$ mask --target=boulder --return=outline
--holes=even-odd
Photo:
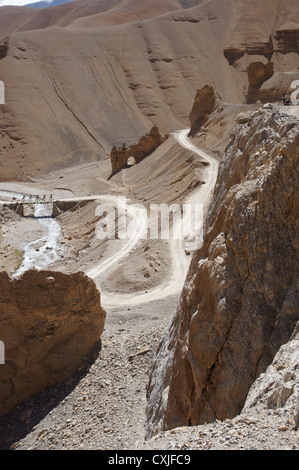
[[[12,280],[5,271],[0,273],[0,339],[5,347],[5,364],[0,366],[0,415],[5,414],[18,404],[22,402],[69,377],[77,368],[82,366],[92,353],[100,347],[100,342],[105,320],[105,312],[102,308],[100,294],[93,281],[81,272],[68,275],[60,272],[42,271],[27,271],[20,279]]]

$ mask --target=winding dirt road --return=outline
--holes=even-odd
[[[112,294],[104,291],[101,286],[103,282],[105,273],[130,254],[142,239],[147,231],[148,223],[147,211],[139,205],[131,203],[129,199],[110,195],[99,195],[80,197],[69,197],[62,200],[68,201],[75,200],[97,200],[122,210],[130,221],[130,229],[129,236],[123,242],[117,252],[86,271],[87,275],[93,279],[101,291],[102,302],[103,306],[115,306],[136,305],[176,294],[182,290],[190,262],[190,256],[186,256],[186,250],[193,250],[191,242],[178,235],[183,227],[193,227],[190,218],[194,213],[193,208],[197,205],[202,205],[204,215],[210,202],[218,171],[218,161],[194,145],[188,137],[189,129],[183,129],[172,134],[181,146],[197,154],[208,163],[204,174],[205,178],[204,184],[190,194],[183,203],[192,208],[183,215],[178,224],[173,226],[173,236],[169,239],[170,253],[172,264],[168,277],[163,284],[145,292],[126,294]],[[57,241],[59,230],[55,227],[54,243],[50,227],[48,227],[48,238],[44,237],[45,246],[51,249],[48,254],[49,265],[51,260],[55,260],[56,252],[59,248]],[[197,223],[195,228],[196,232],[188,233],[190,240],[196,240],[196,250],[200,245],[203,221],[202,217],[199,224]],[[25,250],[29,261],[24,262],[17,275],[22,274],[26,268],[31,268],[33,259],[31,246],[36,242],[31,242]],[[29,188],[18,184],[17,189],[21,192],[2,191],[1,195],[8,196],[10,192],[16,199],[20,199],[23,194],[28,192]],[[47,267],[43,261],[43,268]],[[24,193],[20,191],[24,189]]]
[[[101,288],[102,305],[113,306],[135,305],[163,298],[177,293],[181,291],[183,287],[190,262],[190,257],[186,256],[184,239],[173,239],[169,239],[171,254],[172,264],[168,279],[164,283],[153,289],[137,294],[113,294],[104,292]],[[218,161],[194,145],[188,137],[189,129],[183,129],[172,134],[180,145],[189,150],[199,155],[201,158],[209,163],[206,169],[206,176],[205,183],[187,197],[185,203],[194,207],[195,204],[203,204],[203,213],[205,213],[209,205],[218,174]],[[117,261],[125,256],[127,256],[131,250],[139,241],[137,228],[134,238],[134,244],[127,243],[128,251],[125,246],[121,251],[121,256],[117,256]],[[103,272],[100,267],[105,265],[100,262],[99,266],[94,268],[93,272],[88,273],[97,283],[97,277],[100,271]],[[197,228],[198,234],[190,234],[191,236],[199,236],[203,226]],[[140,224],[142,228],[139,233],[143,233],[144,225],[144,219]],[[113,259],[109,259],[109,266],[113,265]],[[187,220],[183,220],[182,225],[187,224]],[[201,246],[197,245],[197,249]]]

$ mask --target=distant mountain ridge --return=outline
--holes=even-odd
[[[58,6],[65,3],[69,3],[75,0],[51,0],[49,1],[42,1],[25,5],[25,6],[40,9],[42,9],[50,7]]]

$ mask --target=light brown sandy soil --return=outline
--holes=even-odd
[[[232,1],[211,0],[193,8],[176,10],[142,21],[136,21],[117,26],[93,28],[79,28],[63,27],[54,22],[54,27],[14,33],[2,41],[3,56],[0,62],[0,76],[6,87],[6,104],[0,108],[0,127],[2,136],[0,148],[1,179],[23,181],[31,177],[46,174],[50,171],[89,162],[96,162],[108,156],[113,145],[133,144],[156,124],[162,134],[189,124],[189,116],[197,91],[207,84],[212,86],[223,103],[245,103],[248,90],[247,66],[252,62],[273,63],[274,75],[264,83],[266,100],[270,98],[272,87],[278,94],[288,90],[298,67],[298,53],[284,51],[276,38],[276,31],[298,14],[298,2],[294,0],[285,2],[268,0],[262,4],[255,0],[249,12],[245,0]],[[246,48],[231,64],[223,52],[232,46]],[[271,57],[264,52],[270,36],[274,37]],[[51,15],[61,14],[61,9],[51,9]],[[77,4],[87,8],[88,0],[83,0]],[[128,2],[121,2],[122,8],[128,10]],[[69,9],[71,4],[65,4],[62,8]],[[75,14],[84,17],[77,8]]]

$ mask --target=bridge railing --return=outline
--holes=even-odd
[[[38,195],[24,195],[21,201],[22,204],[53,204],[54,200],[53,199],[53,194],[47,195],[46,194],[42,196]]]

